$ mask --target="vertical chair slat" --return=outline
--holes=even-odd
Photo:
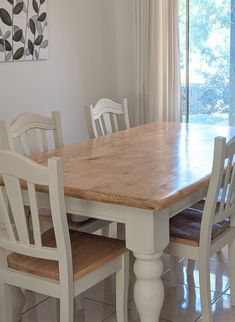
[[[21,190],[20,186],[19,179],[15,177],[6,175],[3,175],[3,178],[5,187],[12,212],[13,217],[16,228],[20,242],[29,245],[30,243],[28,230],[25,213],[24,207]]]
[[[17,141],[21,150],[22,154],[26,155],[30,155],[31,153],[31,152],[28,146],[28,141],[26,144],[27,138],[25,135],[20,135],[22,136],[16,137],[16,139]]]
[[[234,194],[235,178],[235,168],[233,164],[232,171],[230,182],[228,189],[227,196],[226,209],[227,209],[233,204]]]
[[[1,215],[3,219],[8,235],[10,241],[16,242],[15,234],[13,230],[12,226],[8,213],[8,207],[6,199],[7,199],[7,196],[4,196],[2,188],[0,190],[0,207]]]
[[[105,134],[102,122],[101,118],[97,119],[99,120],[99,123],[102,135],[104,136]]]
[[[123,103],[124,117],[125,121],[125,125],[128,130],[130,127],[129,117],[128,110],[128,105],[127,100],[128,99],[124,98]]]
[[[114,113],[113,115],[113,119],[114,123],[115,132],[118,132],[119,128],[118,127],[117,117]]]
[[[37,138],[37,134],[36,129],[31,129],[27,131],[27,137],[29,144],[31,153],[36,153],[40,152],[39,146]]]
[[[232,158],[229,158],[225,176],[224,183],[223,187],[221,200],[220,205],[220,211],[223,211],[225,206],[227,196],[229,181],[230,181],[232,165],[232,160],[233,162]]]
[[[48,149],[48,144],[47,135],[45,130],[41,130],[40,132],[41,132],[42,141],[43,151],[47,151]]]
[[[41,232],[40,228],[40,224],[38,210],[37,204],[36,193],[34,184],[27,182],[28,191],[30,206],[31,215],[32,217],[33,233],[35,245],[38,247],[42,247]]]
[[[113,133],[111,121],[110,114],[108,113],[104,113],[103,116],[105,127],[107,135],[108,134]]]

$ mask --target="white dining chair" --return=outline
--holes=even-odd
[[[227,245],[228,245],[228,257],[230,277],[231,301],[232,306],[235,306],[235,259],[234,255],[235,251],[235,169],[233,161],[235,153],[235,137],[226,144],[226,139],[218,136],[215,140],[214,157],[212,171],[206,200],[203,211],[192,209],[188,209],[184,211],[170,220],[170,243],[165,252],[171,255],[185,257],[189,259],[198,261],[199,265],[199,271],[200,289],[202,312],[202,322],[212,322],[211,300],[210,293],[210,257]],[[176,272],[176,265],[172,269]],[[221,198],[218,198],[222,192]]]
[[[95,138],[98,138],[105,135],[118,132],[121,128],[124,129],[129,129],[130,127],[128,108],[128,103],[126,98],[123,99],[123,103],[121,104],[107,98],[102,98],[94,105],[96,106],[90,105],[89,107],[90,117]],[[133,267],[135,260],[133,255],[131,252],[130,261],[130,292],[133,298],[133,290],[134,286],[135,278]],[[117,223],[117,238],[121,240],[125,240],[125,227],[122,223]],[[138,314],[136,306],[134,300],[132,301],[131,316],[132,320],[138,320]]]
[[[20,153],[27,156],[41,152],[46,151],[50,148],[58,148],[64,146],[63,138],[60,111],[55,111],[51,113],[51,118],[33,113],[26,112],[20,115],[11,123],[4,121],[0,121],[0,135],[2,139],[3,148]],[[68,214],[68,217],[70,229],[83,231],[90,233],[102,229],[102,235],[109,235],[109,226],[110,222],[102,220],[99,220],[77,215]],[[51,224],[51,216],[47,214],[49,212],[41,209],[41,224],[49,228]]]
[[[116,309],[118,322],[127,322],[128,286],[128,252],[123,241],[81,232],[69,231],[65,206],[63,179],[62,159],[54,158],[48,160],[48,166],[42,166],[24,156],[5,150],[0,150],[0,174],[3,179],[4,186],[0,190],[0,207],[7,230],[8,237],[0,235],[0,322],[12,322],[12,315],[11,286],[22,288],[37,292],[59,299],[60,303],[60,322],[74,322],[74,298],[86,290],[112,274],[116,274]],[[41,235],[37,202],[36,185],[48,186],[51,209],[53,228]],[[33,239],[31,239],[28,230],[23,201],[24,195],[28,198],[32,215]],[[3,189],[6,193],[10,208],[3,195]],[[21,187],[22,179],[25,187]]]
[[[123,103],[121,104],[107,98],[102,98],[94,105],[96,106],[91,105],[89,106],[90,116],[91,121],[94,134],[96,138],[109,134],[114,133],[119,131],[120,127],[121,120],[117,120],[120,115],[122,118],[122,129],[129,129],[130,127],[127,98],[123,98]],[[121,239],[125,240],[125,228],[123,224],[117,223],[117,236]]]
[[[93,131],[96,138],[112,133],[120,131],[120,126],[121,120],[118,120],[118,118],[122,117],[123,128],[126,129],[130,128],[127,99],[125,97],[123,100],[123,104],[120,104],[110,99],[106,98],[102,98],[94,106],[90,104],[90,113]]]

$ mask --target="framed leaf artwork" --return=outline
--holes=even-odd
[[[0,0],[0,62],[22,61],[27,60],[35,61],[49,58],[48,57],[48,39],[47,0]]]

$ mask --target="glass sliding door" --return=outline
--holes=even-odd
[[[204,124],[231,125],[235,125],[235,64],[234,60],[235,54],[235,14],[234,12],[235,0],[180,0],[180,34],[181,58],[182,96],[183,120],[187,122]]]

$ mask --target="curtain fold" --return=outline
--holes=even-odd
[[[137,81],[137,108],[136,115],[138,124],[146,123],[156,121],[171,121],[180,122],[182,117],[181,106],[181,91],[180,68],[179,39],[179,23],[178,0],[135,0],[135,42]]]

